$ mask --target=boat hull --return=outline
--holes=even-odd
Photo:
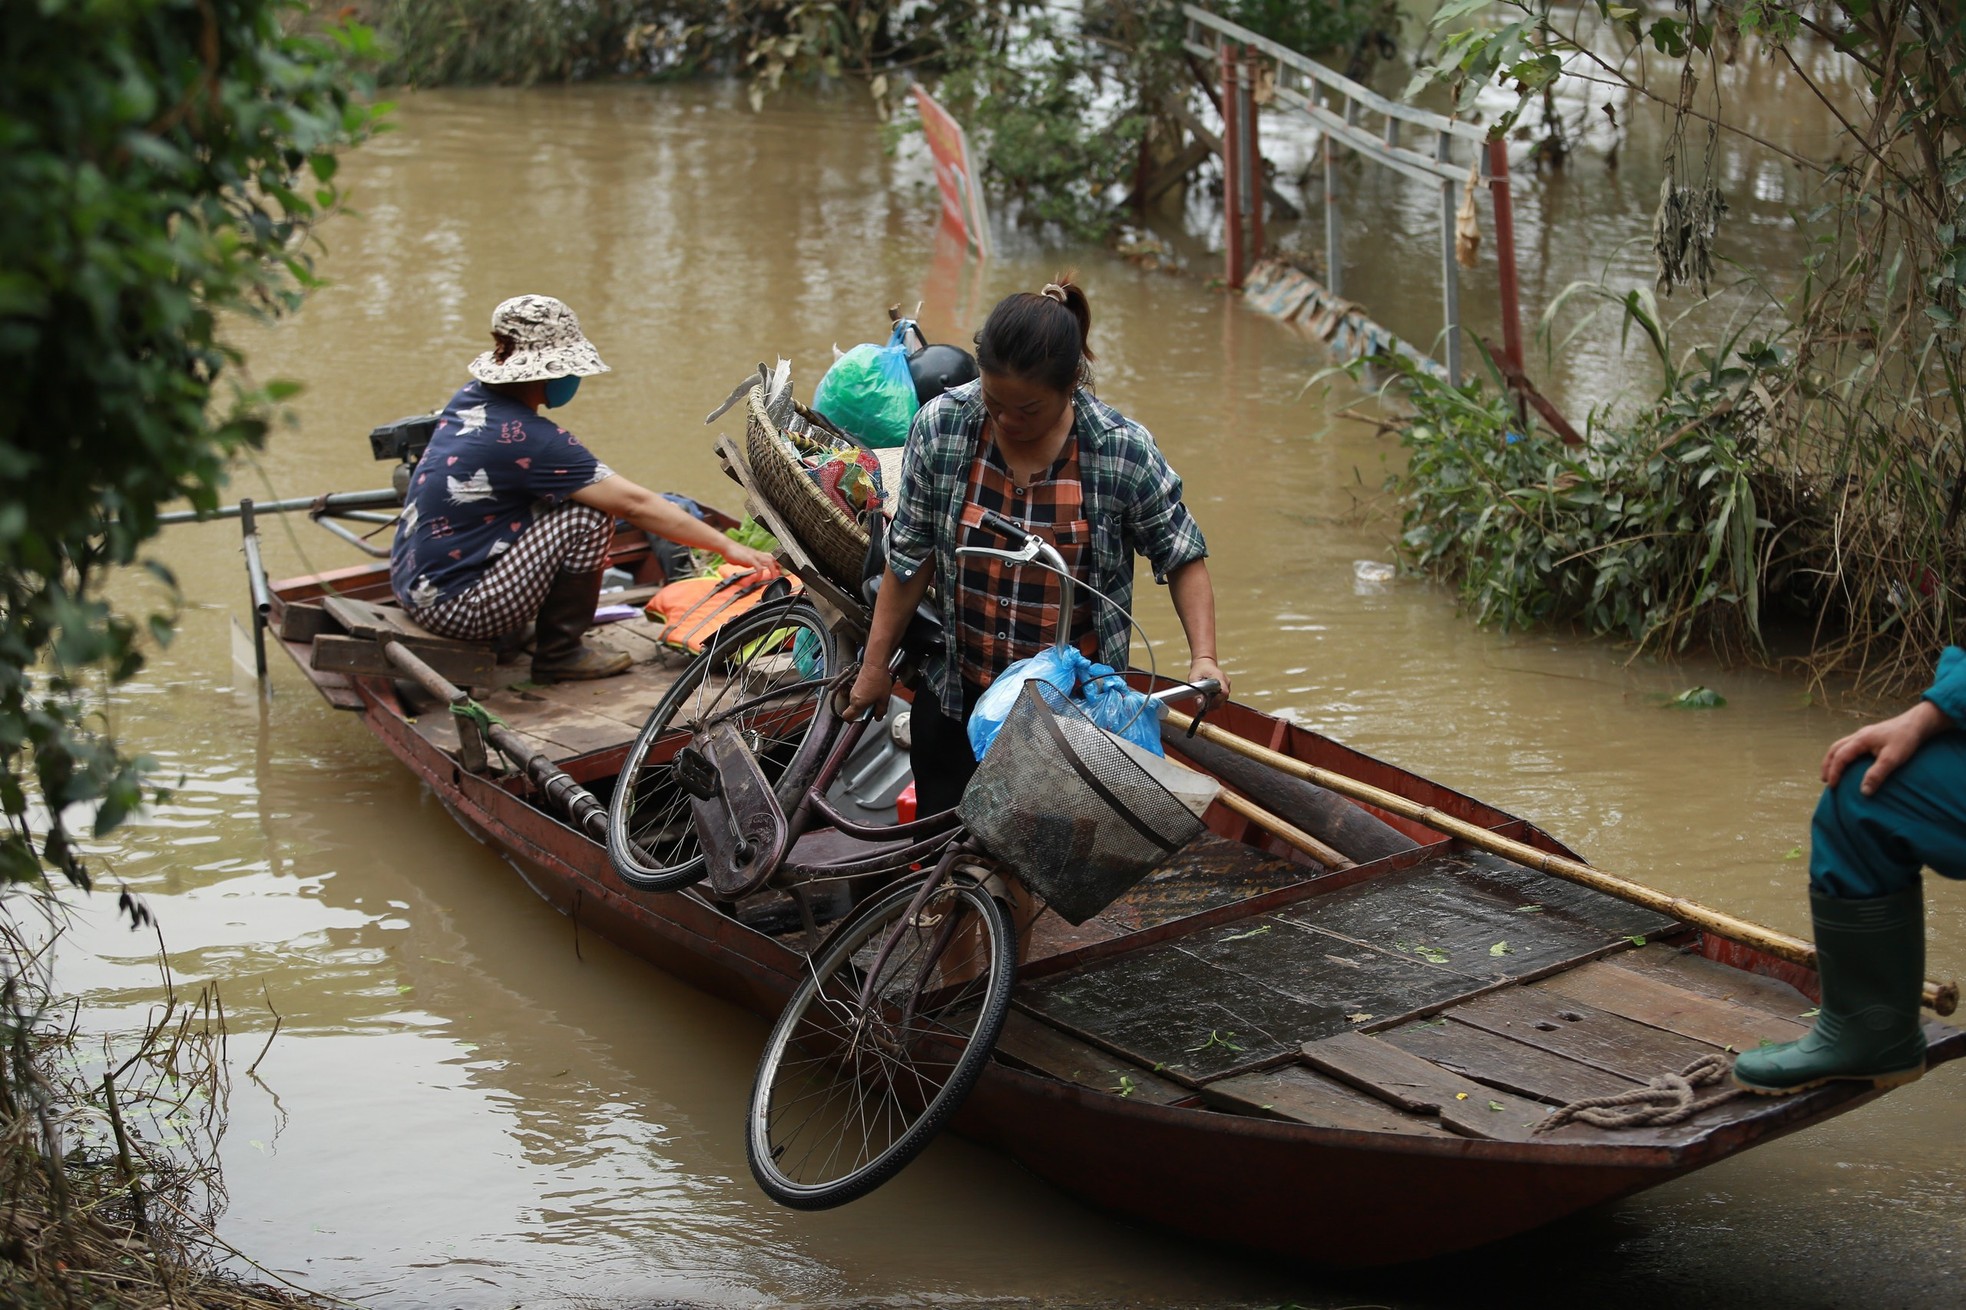
[[[953,1126],[967,1137],[1002,1150],[1038,1176],[1102,1210],[1201,1239],[1330,1267],[1379,1266],[1464,1250],[1528,1231],[1583,1209],[1668,1181],[1754,1141],[1798,1129],[1870,1098],[1868,1091],[1796,1106],[1785,1121],[1779,1102],[1732,1138],[1724,1133],[1688,1148],[1523,1145],[1466,1138],[1407,1138],[1136,1101],[1032,1074],[999,1062],[990,1065]],[[700,988],[768,1018],[780,1010],[795,982],[801,956],[769,936],[746,927],[690,893],[652,894],[633,891],[615,876],[600,846],[494,781],[462,772],[448,755],[420,737],[380,686],[359,683],[364,720],[382,743],[427,784],[465,829],[509,858],[539,895],[572,920]],[[574,775],[607,776],[619,763],[618,751],[571,763]]]

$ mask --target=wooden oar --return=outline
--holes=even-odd
[[[1325,866],[1335,870],[1355,867],[1355,862],[1314,836],[1225,787],[1215,797],[1227,808],[1244,817]]]
[[[1605,872],[1581,862],[1543,851],[1378,787],[1283,755],[1205,722],[1196,730],[1204,738],[1284,773],[1365,802],[1521,864],[1666,915],[1719,936],[1813,970],[1817,955],[1811,943],[1761,925]],[[1922,1003],[1941,1015],[1953,1014],[1959,1000],[1957,983],[1923,983]],[[1194,725],[1191,717],[1170,710],[1163,721],[1183,731]]]

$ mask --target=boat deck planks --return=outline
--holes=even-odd
[[[1535,1128],[1549,1113],[1551,1108],[1534,1100],[1491,1088],[1452,1072],[1379,1039],[1356,1033],[1346,1033],[1303,1046],[1303,1059],[1313,1068],[1406,1112],[1437,1115],[1443,1127],[1462,1135],[1492,1140],[1531,1141]],[[1577,1140],[1567,1130],[1560,1140]]]
[[[1783,1018],[1729,1000],[1702,996],[1646,972],[1626,968],[1609,960],[1594,962],[1543,981],[1539,989],[1572,999],[1636,1022],[1735,1051],[1754,1049],[1761,1041],[1785,1042],[1799,1039],[1811,1030],[1808,1024]]]
[[[1530,985],[1481,996],[1446,1012],[1447,1018],[1641,1083],[1661,1073],[1675,1072],[1718,1047],[1641,1024]]]
[[[1457,1074],[1504,1091],[1556,1105],[1590,1097],[1628,1092],[1641,1082],[1482,1030],[1437,1017],[1397,1027],[1379,1035],[1381,1040]]]
[[[1567,883],[1551,894],[1550,880],[1493,857],[1453,851],[1250,919],[1238,920],[1035,980],[1019,992],[1028,1008],[1086,1040],[1195,1085],[1286,1058],[1303,1045],[1361,1025],[1435,1008],[1505,983],[1512,977],[1591,959],[1642,929],[1656,932],[1670,921]],[[1535,878],[1536,899],[1519,892]]]
[[[1694,951],[1659,942],[1620,956],[1620,965],[1660,977],[1698,995],[1733,1001],[1785,1018],[1807,1023],[1816,1003],[1788,983],[1724,965]]]
[[[1035,925],[1029,959],[1038,959],[1152,928],[1316,878],[1320,870],[1206,832],[1172,856],[1111,905],[1076,928],[1054,915],[1043,916]]]
[[[1401,1111],[1329,1077],[1300,1066],[1292,1065],[1250,1073],[1211,1083],[1200,1090],[1206,1103],[1235,1112],[1302,1123],[1327,1128],[1439,1138],[1451,1135],[1429,1118]]]
[[[1311,899],[1282,912],[1284,919],[1390,950],[1427,958],[1473,978],[1516,978],[1585,956],[1628,935],[1629,916],[1592,901],[1563,908],[1513,892],[1490,876],[1496,857],[1456,853]]]
[[[1152,1104],[1173,1104],[1192,1099],[1193,1092],[1145,1068],[1096,1049],[1014,1008],[1009,1014],[995,1049],[995,1055],[1012,1063],[1088,1089],[1113,1093]]]

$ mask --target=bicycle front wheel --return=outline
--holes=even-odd
[[[767,1042],[752,1092],[746,1148],[753,1175],[766,1193],[786,1207],[808,1210],[828,1209],[862,1197],[886,1182],[925,1148],[967,1096],[987,1062],[1005,1020],[1016,967],[1015,929],[1007,909],[966,875],[955,875],[938,886],[919,908],[912,908],[923,881],[910,880],[861,907],[808,961],[805,976]]]
[[[693,822],[689,796],[676,781],[671,760],[698,726],[713,718],[728,718],[749,746],[767,780],[777,786],[815,722],[826,679],[837,671],[834,635],[812,604],[802,600],[753,611],[723,629],[658,702],[630,749],[608,804],[607,848],[610,862],[621,879],[642,890],[674,892],[702,879],[707,868]]]

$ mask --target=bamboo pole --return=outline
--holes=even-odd
[[[1277,770],[1369,804],[1537,870],[1669,916],[1684,923],[1804,967],[1816,968],[1816,951],[1811,943],[1756,923],[1644,885],[1500,835],[1384,789],[1270,750],[1206,722],[1195,729],[1205,738]],[[1940,1016],[1953,1013],[1959,1000],[1957,983],[1924,982],[1921,1002]],[[1182,731],[1194,726],[1192,717],[1169,710],[1164,721]]]
[[[1216,797],[1225,807],[1240,815],[1329,868],[1336,870],[1355,867],[1355,862],[1339,851],[1284,819],[1225,787]]]

